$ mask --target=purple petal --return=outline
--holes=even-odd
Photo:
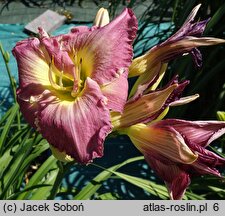
[[[193,22],[197,13],[201,6],[201,4],[198,4],[198,5],[194,7],[188,16],[183,25],[187,25],[185,24],[189,23]]]
[[[42,97],[46,94],[51,94],[49,90],[46,90],[46,89],[43,85],[34,83],[29,83],[31,84],[26,85],[26,87],[22,87],[22,86],[17,89],[17,101],[20,106],[20,111],[22,112],[23,116],[28,123],[34,128],[37,129],[38,127],[36,123],[37,123],[37,119],[38,103]]]
[[[193,8],[193,9],[187,18],[182,26],[177,32],[164,42],[165,43],[170,42],[174,42],[181,39],[186,36],[194,36],[198,37],[201,36],[207,24],[210,19],[209,19],[202,21],[198,22],[194,22],[195,17],[201,5],[202,4],[200,4]]]
[[[197,154],[193,153],[183,140],[182,136],[171,127],[164,128],[157,122],[150,125],[138,124],[132,126],[126,129],[125,128],[125,133],[129,136],[134,145],[144,154],[150,154],[151,152],[155,152],[160,155],[161,155],[171,161],[179,163],[190,164],[194,162],[198,158]]]
[[[64,152],[74,158],[78,163],[90,163],[94,158],[103,156],[103,143],[106,136],[111,130],[109,111],[104,103],[105,96],[103,96],[97,83],[89,78],[87,78],[85,87],[81,96],[74,101],[61,101],[54,96],[48,96],[40,102],[40,107],[37,114],[38,120],[38,125],[43,136],[52,145],[60,151]]]
[[[194,23],[194,19],[197,12],[200,6],[200,4],[194,8],[184,24],[177,32],[161,44],[155,46],[142,56],[134,59],[130,67],[129,77],[140,75],[137,82],[132,90],[132,95],[135,95],[135,91],[140,94],[151,85],[153,85],[156,80],[157,75],[158,76],[162,66],[162,64],[167,63],[171,60],[183,55],[191,53],[196,67],[200,67],[202,58],[200,53],[197,47],[202,46],[207,46],[214,45],[225,42],[225,40],[214,38],[207,37],[201,38],[202,34],[209,20],[210,19]]]
[[[191,50],[191,54],[193,58],[195,65],[197,68],[201,68],[202,64],[202,55],[200,51],[196,48],[194,48]]]
[[[225,122],[219,121],[189,121],[174,119],[167,119],[162,121],[161,120],[160,124],[165,127],[172,127],[182,135],[188,142],[189,143],[194,143],[195,145],[199,145],[203,147],[205,147],[210,144],[213,140],[217,139],[225,133]]]
[[[139,64],[135,65],[133,62],[129,70],[129,77],[131,73],[132,75],[132,71],[136,71],[140,70],[143,71],[143,73],[142,75],[138,77],[138,78],[133,86],[129,95],[129,98],[135,99],[141,96],[145,90],[149,88],[154,85],[157,81],[159,77],[160,71],[165,71],[167,67],[167,65],[165,68],[165,64],[158,63],[158,64],[153,67],[149,67],[148,63],[142,68],[144,69],[140,69]],[[145,72],[144,71],[149,71],[146,73],[144,73]]]
[[[19,72],[19,87],[24,87],[30,84],[40,84],[48,86],[50,84],[48,76],[48,72],[49,68],[48,64],[45,59],[43,51],[41,50],[41,46],[39,40],[36,38],[32,38],[18,42],[12,51],[15,58],[16,58]]]
[[[168,163],[164,163],[159,160],[155,159],[154,156],[150,155],[145,155],[145,158],[147,162],[160,178],[164,180],[168,189],[170,196],[170,198],[176,200],[181,199],[190,183],[190,178],[188,174],[183,171],[175,164]]]
[[[131,9],[125,9],[119,16],[107,25],[100,28],[95,28],[89,32],[85,31],[81,31],[74,34],[74,29],[73,33],[63,36],[62,39],[64,45],[63,49],[72,55],[77,55],[82,61],[82,71],[85,72],[85,76],[89,76],[94,80],[100,85],[105,85],[116,79],[122,70],[126,71],[130,65],[133,55],[133,51],[132,44],[134,39],[136,35],[137,27],[137,21],[135,16]]]
[[[91,28],[87,26],[78,26],[74,27],[70,30],[72,34],[73,33],[76,34],[76,33],[80,33],[87,32],[91,31]]]
[[[53,57],[54,59],[54,63],[58,70],[64,72],[64,74],[73,79],[76,79],[75,74],[75,69],[74,64],[68,53],[64,50],[63,49],[63,45],[61,40],[62,36],[51,37],[47,37],[44,30],[41,28],[39,28],[40,34],[40,41],[47,51],[49,55],[49,58],[47,58],[49,61],[50,64]]]
[[[191,166],[193,170],[194,167],[196,174],[209,174],[221,177],[219,171],[215,168],[221,166],[225,166],[225,158],[223,158],[208,150],[204,148],[199,145],[192,145],[191,149],[196,152],[197,152],[198,156],[198,158]]]
[[[65,96],[60,95],[53,91],[43,90],[43,86],[31,85],[24,89],[20,89],[18,102],[19,102],[22,112],[28,122],[40,131],[43,136],[49,143],[60,151],[64,152],[74,158],[77,163],[90,163],[94,158],[103,156],[103,143],[106,136],[111,130],[109,111],[105,104],[105,99],[97,83],[89,78],[87,78],[85,87],[81,96],[75,100],[66,100]],[[26,96],[29,98],[31,94],[37,95],[37,100],[32,103],[28,100],[25,100]]]
[[[221,177],[221,175],[219,171],[214,167],[211,167],[203,163],[200,163],[199,161],[195,161],[197,162],[194,162],[190,168],[188,169],[192,171],[189,172],[195,175],[213,175],[219,177]],[[193,172],[194,169],[194,174]]]
[[[179,40],[181,40],[185,37],[190,36],[198,37],[202,36],[203,33],[206,26],[209,21],[209,19],[205,20],[200,22],[198,22],[191,24],[193,23],[187,23],[180,28],[177,32],[164,42],[163,41],[162,45],[166,43],[171,43],[175,42]]]
[[[191,149],[196,152],[197,152],[199,157],[198,156],[198,161],[199,163],[203,163],[209,166],[213,167],[218,166],[225,165],[225,158],[223,158],[217,155],[211,151],[210,151],[199,145],[191,145]]]

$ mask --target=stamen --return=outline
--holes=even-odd
[[[53,88],[57,89],[55,90],[71,91],[72,87],[73,86],[67,87],[63,87],[62,79],[63,77],[63,71],[61,71],[59,79],[59,85],[54,81],[53,77],[53,73],[54,73],[52,69],[52,65],[54,64],[54,57],[52,57],[52,60],[50,64],[49,65],[49,69],[48,74],[49,80]]]
[[[64,71],[63,72],[64,69],[64,63],[62,64],[63,70],[61,72],[60,70],[59,83],[60,87],[64,88],[63,87],[63,81],[62,83],[63,75]]]
[[[52,65],[53,59],[49,65],[49,69],[48,74],[49,80],[53,88],[55,88],[56,90],[60,90],[63,88],[57,84],[56,83],[53,78]]]
[[[63,69],[60,73],[59,82],[60,87],[63,88],[63,84],[62,80],[63,76]]]

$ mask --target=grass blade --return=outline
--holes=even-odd
[[[17,105],[16,103],[13,107],[13,109],[12,109],[10,114],[9,117],[8,117],[3,130],[0,137],[0,155],[2,155],[3,151],[3,146],[6,139],[10,130],[12,124],[16,116],[19,109],[18,103]]]
[[[102,182],[110,178],[113,173],[113,171],[115,171],[125,165],[136,161],[142,160],[145,158],[142,156],[138,157],[137,157],[129,159],[108,169],[103,171],[99,174],[83,188],[74,198],[74,199],[79,200],[86,200],[91,198],[91,196],[95,194],[98,189],[102,186]]]

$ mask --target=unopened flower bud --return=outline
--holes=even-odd
[[[94,21],[94,25],[100,27],[102,27],[108,24],[110,20],[109,19],[109,14],[107,9],[101,8],[100,8],[97,13],[96,17]]]

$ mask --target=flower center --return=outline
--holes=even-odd
[[[52,87],[57,90],[70,93],[72,97],[76,98],[82,91],[84,87],[85,81],[88,75],[86,72],[88,70],[84,70],[86,69],[83,65],[83,58],[79,55],[75,54],[72,59],[74,64],[73,71],[69,74],[64,72],[64,66],[62,63],[62,69],[61,71],[55,66],[54,61],[54,56],[52,56],[51,62],[49,65],[49,69],[48,76]]]

